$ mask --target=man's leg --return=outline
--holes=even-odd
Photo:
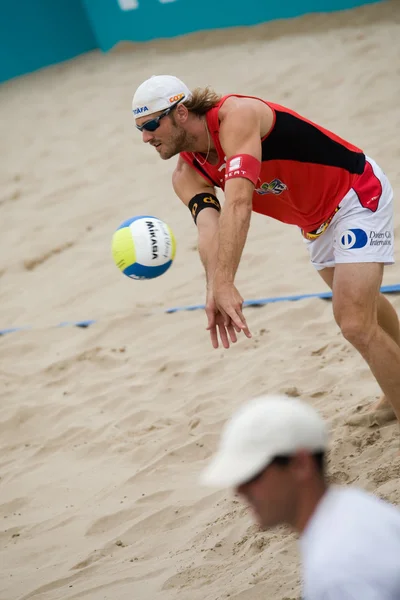
[[[333,294],[333,310],[335,318],[345,338],[356,348],[366,361],[397,417],[400,422],[400,348],[395,340],[398,335],[398,320],[395,311],[388,308],[388,302],[381,299],[379,291],[382,280],[383,270],[383,265],[378,263],[350,263],[336,265],[334,270],[332,286]],[[329,274],[320,272],[324,279]],[[378,319],[378,308],[380,308],[380,319]]]
[[[396,343],[396,344],[400,346],[400,328],[398,315],[392,304],[390,302],[383,294],[379,294],[378,303],[378,322],[381,327],[389,334]]]
[[[380,294],[378,301],[378,322],[382,329],[388,333],[396,343],[400,347],[400,332],[399,319],[396,311],[393,306],[383,294]],[[383,394],[379,401],[372,407],[377,410],[391,408],[391,405]]]
[[[379,293],[378,297],[377,312],[378,324],[400,347],[400,325],[397,313],[393,306],[383,294]],[[318,271],[325,283],[333,290],[333,284],[335,268],[325,268],[325,269]],[[381,398],[373,407],[374,410],[385,409],[391,408],[391,405],[383,394]]]

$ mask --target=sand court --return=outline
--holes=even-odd
[[[283,392],[309,399],[329,422],[333,434],[328,469],[334,482],[357,484],[399,505],[400,499],[399,429],[396,424],[349,426],[347,421],[365,410],[381,393],[363,361],[343,338],[333,320],[330,300],[310,299],[245,309],[253,339],[241,338],[229,351],[211,349],[203,310],[165,314],[164,308],[205,302],[204,277],[196,247],[196,230],[188,211],[175,197],[169,180],[176,160],[160,161],[153,149],[143,145],[130,112],[131,98],[137,85],[151,74],[175,74],[191,87],[210,85],[218,92],[258,95],[286,105],[362,147],[387,173],[395,192],[395,235],[399,237],[400,83],[400,5],[394,0],[328,15],[313,15],[246,28],[200,33],[174,40],[122,46],[107,54],[94,51],[76,59],[3,84],[0,89],[2,160],[0,164],[1,193],[0,280],[1,327],[31,327],[0,337],[0,565],[0,600],[186,600],[289,600],[300,598],[300,574],[295,537],[282,530],[259,532],[246,508],[232,495],[198,487],[197,477],[216,445],[222,424],[242,401],[261,392]],[[297,230],[253,213],[250,233],[236,282],[245,299],[326,291],[325,285],[309,264],[307,251]],[[177,256],[167,275],[152,281],[131,281],[119,273],[111,259],[111,236],[122,220],[137,214],[154,214],[168,223],[177,237]],[[384,285],[400,283],[398,263],[385,270]],[[55,325],[86,319],[96,321],[87,328]],[[400,295],[390,297],[399,311]]]

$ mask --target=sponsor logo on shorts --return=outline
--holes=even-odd
[[[149,110],[147,106],[142,106],[144,107],[139,107],[134,109],[133,112],[135,115],[144,113]]]
[[[392,243],[392,235],[391,231],[385,231],[381,232],[375,231],[370,231],[368,235],[363,229],[348,229],[341,234],[339,242],[341,248],[347,250],[359,249],[368,245],[373,246],[390,246]]]
[[[368,238],[367,234],[364,230],[360,229],[349,229],[340,234],[340,247],[345,250],[356,249],[362,248],[366,246],[368,242]]]
[[[269,182],[264,182],[259,188],[255,190],[257,194],[262,195],[271,194],[278,195],[282,193],[288,189],[285,183],[283,183],[280,179],[276,178]]]
[[[378,232],[374,231],[370,231],[369,239],[370,241],[370,245],[373,246],[387,246],[392,244],[392,235],[391,231]]]

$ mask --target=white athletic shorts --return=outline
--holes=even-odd
[[[313,266],[318,270],[334,266],[339,263],[358,263],[377,262],[389,265],[394,263],[393,193],[392,188],[386,176],[378,165],[367,156],[367,161],[370,166],[366,166],[370,173],[357,193],[352,187],[340,203],[338,212],[334,216],[327,229],[320,236],[313,240],[303,239],[307,246]]]

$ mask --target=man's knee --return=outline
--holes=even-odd
[[[344,337],[362,353],[370,346],[371,340],[375,335],[378,329],[378,304],[379,292],[383,271],[383,265],[379,263],[336,264],[333,289],[333,307],[335,319],[341,330]]]
[[[345,320],[340,326],[342,334],[346,340],[352,344],[356,348],[362,352],[365,349],[369,347],[372,338],[374,333],[374,327],[365,328],[358,320]]]
[[[372,319],[370,315],[365,314],[362,310],[349,307],[345,310],[335,312],[335,319],[340,328],[341,332],[345,339],[361,352],[369,347],[378,325],[376,319]]]

